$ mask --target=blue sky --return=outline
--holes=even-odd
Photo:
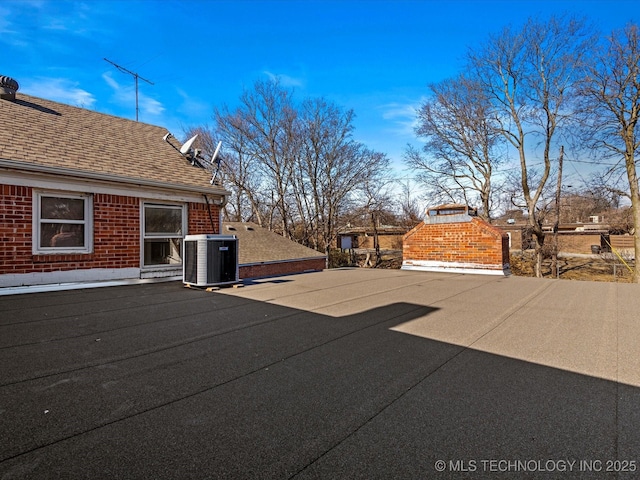
[[[413,133],[414,113],[427,94],[427,85],[457,74],[467,50],[508,25],[518,26],[531,16],[542,18],[555,13],[570,13],[588,17],[604,33],[623,26],[629,21],[640,21],[640,4],[635,0],[528,1],[522,0],[307,1],[297,0],[264,1],[170,0],[93,0],[68,2],[60,0],[3,0],[0,4],[0,73],[18,80],[21,92],[135,120],[135,79],[104,61],[104,57],[154,83],[139,82],[139,120],[165,127],[180,139],[186,127],[210,124],[214,106],[235,106],[244,88],[250,88],[256,80],[277,76],[285,86],[294,88],[296,98],[323,97],[356,112],[355,138],[373,149],[386,153],[401,173],[401,157],[407,143],[418,143]]]

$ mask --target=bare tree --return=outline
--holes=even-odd
[[[424,216],[424,212],[420,208],[417,202],[417,198],[413,193],[412,187],[409,179],[404,180],[406,181],[400,183],[401,194],[399,200],[398,205],[400,213],[399,223],[408,230],[414,227],[421,222]]]
[[[587,111],[588,138],[594,139],[591,143],[604,158],[613,159],[614,163],[603,176],[616,178],[620,170],[625,171],[628,190],[616,184],[610,187],[619,194],[627,196],[631,202],[632,219],[634,230],[634,248],[636,261],[633,276],[634,283],[640,283],[640,264],[637,260],[640,255],[640,192],[636,162],[638,150],[640,146],[640,34],[638,25],[630,24],[623,30],[614,32],[607,40],[606,44],[597,54],[596,61],[590,70],[583,92],[587,100]]]
[[[354,112],[345,110],[321,98],[304,100],[300,105],[294,102],[292,92],[281,87],[277,80],[256,82],[252,90],[245,90],[240,99],[240,106],[232,112],[225,108],[215,110],[216,132],[225,144],[225,178],[232,184],[233,202],[237,219],[246,217],[245,204],[250,205],[251,215],[257,216],[258,223],[310,247],[327,252],[337,236],[337,220],[352,205],[363,182],[386,171],[388,160],[385,155],[370,150],[352,139]]]
[[[323,99],[306,99],[302,104],[300,115],[301,148],[296,179],[296,196],[299,200],[300,208],[303,212],[303,218],[307,219],[308,236],[313,241],[315,248],[326,249],[330,243],[330,238],[334,232],[334,223],[347,194],[357,185],[347,182],[345,191],[333,188],[341,179],[336,177],[342,164],[350,160],[344,148],[350,137],[352,128],[353,111],[345,111]]]
[[[230,219],[237,221],[253,221],[261,226],[265,226],[266,220],[270,214],[270,205],[262,188],[263,180],[257,157],[253,155],[251,141],[245,134],[248,128],[241,112],[229,113],[216,108],[214,114],[218,135],[223,144],[223,151],[221,155],[221,168],[224,180],[229,184],[233,194],[226,211]]]
[[[216,110],[216,116],[218,131],[206,126],[193,127],[185,131],[187,137],[198,135],[195,145],[201,151],[203,159],[210,159],[216,150],[218,141],[223,141],[223,147],[217,156],[215,165],[205,161],[205,166],[212,174],[231,194],[224,208],[225,219],[232,221],[254,221],[261,225],[265,214],[259,187],[260,177],[256,172],[253,157],[248,155],[244,146],[246,142],[242,135],[237,133],[243,130],[234,126],[234,122],[228,120],[233,116],[228,116],[225,121],[221,121],[221,112]]]
[[[454,201],[472,205],[478,198],[480,204],[480,216],[487,220],[491,218],[492,204],[492,184],[494,168],[501,163],[503,154],[499,150],[500,135],[495,122],[491,117],[491,105],[484,92],[476,82],[465,76],[430,85],[431,97],[418,111],[418,124],[415,134],[427,140],[421,152],[412,147],[408,148],[405,154],[405,163],[417,171],[419,176],[428,187],[433,199]]]
[[[563,131],[575,117],[573,105],[577,82],[581,77],[586,60],[592,50],[593,36],[582,20],[553,17],[545,22],[529,20],[519,32],[507,28],[498,36],[491,37],[486,45],[470,54],[469,59],[473,74],[492,105],[492,117],[498,124],[498,129],[517,154],[520,167],[520,182],[523,196],[528,212],[528,226],[536,240],[536,276],[543,276],[541,268],[545,235],[539,215],[538,205],[552,170],[552,164],[558,154]],[[540,174],[534,178],[530,173],[532,163],[541,163]],[[535,147],[541,147],[541,153],[537,154]]]
[[[392,204],[391,181],[383,181],[379,175],[374,177],[363,179],[360,191],[360,206],[358,210],[361,214],[363,218],[363,224],[370,227],[373,234],[374,257],[372,261],[370,252],[367,255],[363,266],[376,268],[380,265],[382,258],[379,237],[379,231],[382,224],[387,220],[396,217],[389,211]]]
[[[563,185],[564,193],[560,199],[560,223],[588,223],[593,215],[604,215],[604,221],[608,223],[611,212],[618,208],[616,197],[604,188],[593,189],[591,186],[580,189],[576,189],[570,185]]]
[[[372,178],[376,178],[386,171],[388,160],[384,155],[368,150],[364,145],[354,141],[352,137],[354,112],[350,110],[346,111],[322,98],[304,100],[300,108],[298,132],[301,139],[297,165],[293,183],[295,196],[304,231],[308,237],[315,236],[313,243],[315,248],[327,251],[337,235],[337,220],[353,202],[354,196],[364,182]]]
[[[240,106],[232,112],[225,108],[216,110],[214,115],[218,129],[229,150],[234,153],[233,157],[235,164],[237,185],[249,199],[261,225],[278,231],[290,239],[294,231],[290,221],[290,196],[294,160],[292,152],[294,150],[296,117],[297,113],[292,100],[292,92],[281,87],[277,80],[256,81],[252,90],[246,89],[240,97]],[[264,192],[260,198],[249,198],[258,192]],[[260,207],[267,209],[260,214]],[[243,184],[246,180],[251,180],[250,184]]]

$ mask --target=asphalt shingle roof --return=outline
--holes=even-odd
[[[162,127],[151,125],[18,93],[14,101],[0,99],[0,159],[6,167],[7,162],[18,162],[26,168],[54,168],[63,173],[81,175],[85,173],[94,178],[103,176],[110,180],[168,185],[215,194],[225,192],[218,187],[209,185],[211,174],[202,169],[195,167],[173,147],[162,139],[168,131]],[[174,146],[179,148],[180,144],[173,138]]]
[[[234,235],[238,238],[239,264],[247,264],[313,258],[325,258],[324,254],[299,244],[284,237],[250,222],[225,222],[221,233],[227,235]]]

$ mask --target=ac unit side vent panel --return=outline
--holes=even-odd
[[[184,283],[197,284],[198,282],[198,260],[197,262],[198,245],[198,241],[185,241],[184,244]]]

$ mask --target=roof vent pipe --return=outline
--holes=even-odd
[[[12,78],[5,76],[0,76],[0,98],[6,100],[15,100],[15,94],[19,87],[18,82]]]

